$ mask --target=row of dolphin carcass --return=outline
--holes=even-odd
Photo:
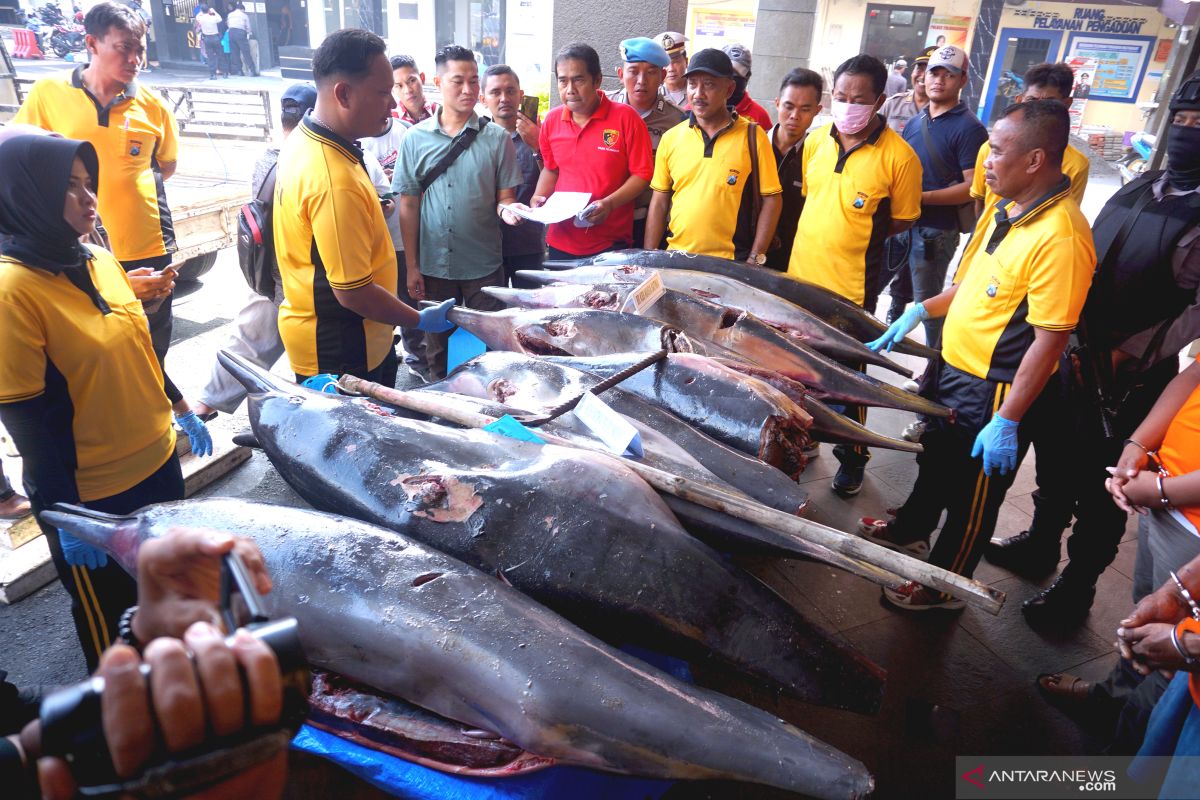
[[[434,418],[364,398],[311,393],[224,352],[220,360],[249,389],[253,434],[283,477],[312,506],[340,516],[226,500],[192,501],[149,508],[126,520],[97,517],[79,509],[54,512],[52,523],[107,548],[123,565],[134,565],[138,542],[173,525],[215,525],[258,541],[277,584],[270,598],[276,614],[296,616],[309,662],[514,745],[491,775],[562,762],[651,777],[739,779],[821,797],[857,797],[871,792],[872,779],[861,763],[761,709],[670,677],[604,642],[635,642],[730,669],[805,701],[867,713],[878,710],[885,675],[880,668],[827,635],[761,583],[723,558],[719,549],[816,555],[837,564],[836,554],[773,539],[742,520],[655,490],[620,462],[585,449],[522,441],[445,424],[458,413],[534,415],[578,395],[654,350],[673,353],[602,396],[640,430],[647,464],[689,480],[718,486],[789,515],[799,513],[807,498],[793,479],[802,470],[809,433],[819,440],[912,449],[914,445],[875,434],[830,410],[819,399],[945,414],[947,410],[841,366],[830,357],[903,369],[866,349],[860,342],[883,331],[877,320],[823,291],[725,260],[634,250],[565,272],[525,275],[554,285],[531,291],[491,289],[501,299],[532,307],[489,314],[458,309],[451,318],[495,349],[418,391]],[[658,266],[667,291],[643,316],[614,311]],[[537,430],[569,441],[587,441],[594,435],[569,413]],[[910,353],[930,355],[920,344],[905,343]]]

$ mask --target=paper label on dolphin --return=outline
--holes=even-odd
[[[391,481],[391,485],[400,485],[408,496],[408,509],[413,515],[430,519],[434,522],[464,522],[484,504],[473,485],[464,483],[450,476],[432,475],[413,475],[401,474]]]
[[[633,313],[641,314],[652,306],[663,296],[665,289],[661,273],[655,272],[628,295],[626,302],[621,310],[628,311],[632,308]]]
[[[644,452],[638,431],[626,420],[610,408],[594,394],[590,392],[584,394],[574,410],[575,416],[597,435],[611,451],[618,455],[628,452],[636,458],[644,458]]]

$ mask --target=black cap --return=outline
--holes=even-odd
[[[708,48],[695,53],[689,61],[685,77],[689,76],[695,73],[705,73],[722,78],[735,79],[739,76],[734,70],[730,57],[720,49]]]
[[[1183,81],[1171,98],[1169,104],[1169,109],[1171,113],[1182,110],[1200,110],[1200,71],[1194,73]]]

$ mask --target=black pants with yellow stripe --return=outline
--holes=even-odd
[[[911,493],[896,515],[894,525],[898,540],[905,541],[926,538],[936,527],[943,511],[947,516],[929,558],[930,563],[968,577],[972,575],[994,530],[1001,505],[1016,473],[984,475],[982,459],[970,456],[977,435],[1003,403],[1011,384],[982,380],[944,364],[940,368],[931,398],[957,410],[954,423],[936,420],[922,437],[923,452],[917,456],[918,476]],[[1039,399],[1029,411],[1018,430],[1023,446],[1029,429],[1048,410]]]
[[[110,558],[105,566],[95,569],[69,565],[64,559],[56,528],[41,524],[42,529],[48,541],[53,561],[59,577],[71,598],[71,610],[89,671],[96,669],[100,655],[116,638],[118,621],[126,608],[137,603],[136,581]],[[85,503],[88,508],[114,514],[130,513],[148,504],[184,499],[184,485],[179,459],[173,454],[158,470],[132,488],[115,495]],[[36,514],[47,507],[35,491],[30,498]]]

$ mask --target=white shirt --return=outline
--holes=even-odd
[[[198,21],[203,35],[219,35],[219,25],[221,18],[218,13],[210,9],[209,13],[203,13],[197,16]]]
[[[227,25],[230,29],[240,29],[249,33],[251,32],[250,21],[248,15],[245,11],[236,8],[230,11],[226,19]]]
[[[408,130],[398,119],[392,119],[388,131],[376,137],[360,139],[359,143],[366,155],[373,156],[382,169],[394,170],[399,154],[400,143]],[[399,252],[404,250],[400,229],[398,210],[394,212],[387,220],[395,251]],[[391,181],[389,177],[386,187],[381,190],[385,194],[391,191]],[[368,171],[371,172],[369,159],[364,158],[368,165]]]

